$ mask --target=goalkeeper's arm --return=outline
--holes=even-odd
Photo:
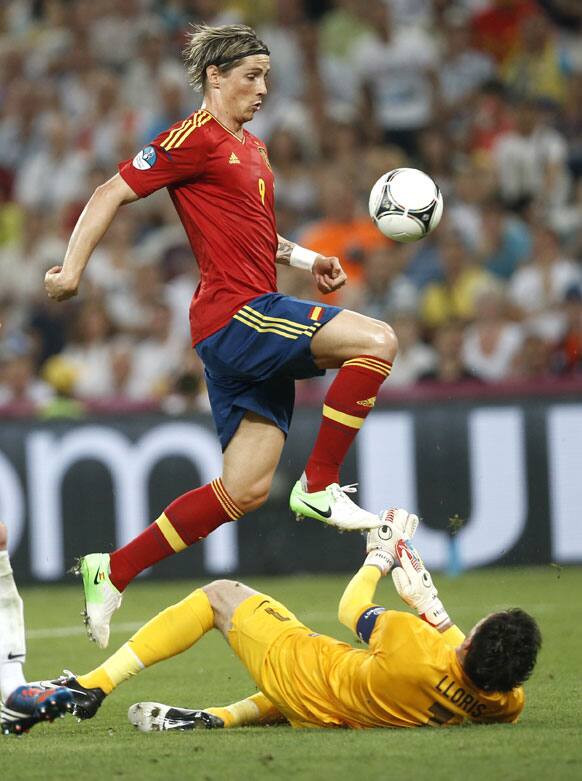
[[[452,647],[456,647],[462,643],[465,637],[461,630],[452,622],[442,602],[438,597],[438,592],[432,581],[430,574],[426,569],[420,556],[409,541],[400,540],[396,546],[396,557],[399,565],[392,570],[392,578],[398,594],[405,603],[416,610],[422,619],[442,634],[446,643]]]
[[[385,612],[384,608],[374,603],[374,595],[380,578],[390,572],[396,560],[396,544],[401,538],[409,539],[414,536],[418,523],[418,517],[402,509],[385,510],[381,515],[384,524],[367,534],[367,556],[363,565],[347,586],[340,600],[338,612],[339,621],[354,632],[362,640],[368,642],[377,617],[381,612]]]
[[[374,615],[385,610],[379,606],[374,604],[373,600],[378,583],[383,574],[379,567],[365,563],[350,581],[344,591],[339,603],[338,614],[339,621],[355,633],[359,638],[367,640],[369,636],[364,638],[358,630],[359,620],[370,611],[376,611]]]

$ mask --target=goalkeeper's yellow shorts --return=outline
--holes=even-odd
[[[254,594],[239,605],[234,612],[228,639],[232,648],[245,666],[259,688],[294,727],[308,727],[360,725],[349,719],[350,703],[338,713],[338,692],[341,688],[346,698],[349,694],[352,667],[359,667],[363,657],[369,656],[367,651],[353,649],[350,645],[313,631],[298,620],[296,616],[281,603],[264,594]]]
[[[229,643],[258,685],[262,686],[266,658],[269,650],[274,643],[285,634],[298,631],[307,633],[311,631],[287,608],[281,603],[264,594],[258,593],[248,598],[237,607],[232,618],[232,626],[228,634]]]

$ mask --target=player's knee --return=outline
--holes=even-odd
[[[392,327],[387,323],[380,321],[375,321],[370,341],[370,354],[388,361],[393,362],[398,351],[398,339]]]
[[[202,590],[209,596],[216,594],[223,594],[230,589],[239,587],[240,586],[239,582],[228,579],[217,579],[202,587]]]
[[[240,587],[241,584],[236,581],[225,579],[217,579],[202,587],[202,589],[206,594],[213,610],[214,611],[221,608],[228,599],[229,595],[235,590]]]
[[[237,493],[235,500],[237,505],[245,514],[259,508],[268,500],[271,481],[267,481],[258,481],[252,484],[246,485],[243,490]]]

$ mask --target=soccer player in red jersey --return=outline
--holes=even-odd
[[[329,368],[340,369],[325,398],[321,427],[303,475],[293,488],[290,503],[295,512],[348,530],[378,527],[379,517],[358,507],[339,485],[339,469],[350,445],[374,404],[378,390],[389,374],[398,347],[394,332],[388,324],[336,307],[277,294],[275,262],[310,271],[320,292],[325,294],[340,288],[347,280],[337,257],[322,257],[277,235],[275,220],[273,175],[264,143],[243,128],[263,103],[270,60],[268,49],[247,26],[235,25],[216,28],[196,26],[187,46],[186,59],[191,84],[204,93],[202,108],[161,134],[133,158],[119,164],[119,173],[96,189],[75,226],[62,267],[54,267],[46,273],[45,284],[49,297],[62,301],[75,295],[88,259],[121,207],[166,186],[183,224],[199,266],[201,280],[190,307],[192,342],[204,363],[212,412],[224,453],[222,476],[174,500],[145,532],[113,554],[90,554],[81,560],[89,636],[104,648],[108,643],[110,617],[120,604],[122,591],[137,574],[158,561],[193,544],[227,521],[233,521],[266,502],[290,422],[294,400],[294,380],[321,375]]]

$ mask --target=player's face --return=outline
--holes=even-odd
[[[239,65],[228,72],[221,81],[221,89],[224,105],[228,107],[229,111],[234,118],[241,123],[250,121],[256,112],[261,108],[262,102],[267,92],[267,78],[270,68],[270,59],[268,55],[254,55],[246,58]]]

